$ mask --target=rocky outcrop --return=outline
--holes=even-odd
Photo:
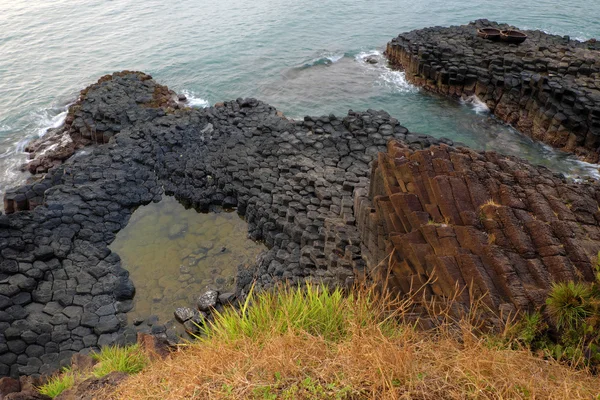
[[[386,152],[380,154],[373,166],[369,189],[360,189],[355,198],[355,214],[362,240],[362,254],[368,261],[370,272],[398,294],[419,290],[428,298],[451,299],[460,290],[459,302],[467,307],[482,297],[491,310],[510,312],[532,309],[543,305],[552,282],[574,280],[594,280],[594,268],[600,248],[600,187],[596,184],[574,184],[542,167],[535,167],[517,158],[500,155],[494,152],[478,152],[464,148],[434,146],[426,150],[413,151],[400,141],[390,141]]]
[[[494,27],[505,29],[510,27],[485,20],[479,20],[468,25],[460,26],[427,28],[401,34],[387,44],[386,55],[392,65],[404,69],[408,80],[431,91],[454,97],[466,97],[475,95],[485,102],[490,109],[497,117],[536,139],[568,152],[574,153],[585,161],[598,162],[600,141],[600,47],[596,41],[580,42],[538,31],[524,31],[529,37],[524,43],[517,45],[490,41],[476,36],[477,27]]]
[[[46,172],[52,167],[60,164],[73,155],[75,151],[94,143],[108,143],[111,138],[122,130],[140,121],[152,119],[154,110],[159,109],[167,110],[179,108],[178,96],[165,86],[156,83],[151,76],[141,72],[124,71],[101,77],[98,82],[82,90],[78,100],[69,107],[67,116],[63,125],[57,128],[49,130],[43,137],[28,144],[24,150],[30,154],[30,161],[24,166],[30,173],[39,173]]]
[[[235,298],[242,299],[253,283],[258,291],[282,280],[297,284],[313,279],[332,285],[351,286],[356,275],[371,271],[377,277],[378,265],[389,265],[394,289],[402,293],[419,284],[428,295],[446,297],[456,285],[472,288],[462,295],[490,293],[486,298],[492,307],[516,309],[540,304],[551,280],[591,279],[591,258],[600,248],[598,200],[596,185],[569,183],[562,177],[518,159],[450,147],[451,142],[411,133],[384,111],[349,112],[347,116],[306,117],[300,121],[287,120],[271,106],[254,99],[238,99],[204,109],[165,107],[162,101],[148,102],[159,85],[139,73],[119,73],[91,87],[77,106],[79,110],[110,109],[122,118],[120,130],[105,143],[96,143],[54,166],[34,183],[6,192],[7,215],[0,215],[0,375],[45,375],[70,362],[74,354],[111,344],[135,343],[137,332],[151,333],[163,340],[173,335],[153,317],[128,323],[135,288],[117,255],[107,248],[137,207],[170,195],[204,212],[215,206],[235,207],[248,223],[250,237],[264,242],[268,248],[250,268],[238,268],[237,293],[217,298],[214,293],[201,298],[197,307],[209,310]],[[177,311],[178,318],[189,325],[201,313],[191,308]],[[90,112],[88,126],[106,123],[106,112]],[[158,90],[173,99],[167,88]]]
[[[251,237],[263,240],[269,249],[251,269],[241,268],[237,281],[240,296],[256,280],[259,289],[282,279],[297,283],[311,278],[333,284],[351,285],[355,269],[364,269],[353,211],[353,191],[368,186],[369,165],[390,139],[402,140],[415,150],[441,143],[440,139],[410,133],[385,111],[351,112],[341,119],[335,116],[307,117],[301,121],[286,120],[272,107],[254,99],[237,99],[207,109],[165,108],[162,101],[150,102],[160,85],[139,73],[118,73],[92,86],[69,114],[76,117],[69,123],[72,128],[79,117],[86,123],[77,129],[95,125],[97,131],[119,133],[111,136],[107,143],[93,145],[56,165],[33,184],[7,191],[5,202],[7,215],[0,215],[0,375],[49,373],[70,362],[72,354],[110,344],[134,342],[137,329],[145,329],[163,336],[170,333],[154,325],[155,320],[136,326],[128,323],[126,314],[131,308],[135,289],[118,257],[107,247],[126,224],[135,208],[170,194],[202,211],[214,206],[235,207],[247,220]]]

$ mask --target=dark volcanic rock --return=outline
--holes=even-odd
[[[343,119],[334,116],[306,117],[304,121],[287,120],[272,107],[254,99],[240,99],[204,109],[178,108],[171,101],[177,97],[142,73],[116,73],[87,88],[70,110],[62,132],[86,151],[66,159],[56,158],[46,151],[48,163],[42,161],[31,171],[49,171],[35,182],[6,192],[6,213],[0,220],[0,343],[4,343],[0,372],[4,374],[21,370],[51,372],[75,352],[120,341],[126,329],[123,313],[131,309],[134,286],[120,264],[120,259],[107,248],[117,232],[125,226],[136,207],[159,200],[163,194],[174,195],[185,204],[206,211],[213,205],[233,207],[248,220],[250,237],[264,241],[269,249],[255,264],[239,269],[239,299],[256,280],[257,290],[280,280],[299,282],[309,279],[345,285],[353,283],[353,268],[363,268],[352,208],[353,191],[368,185],[369,165],[376,151],[383,151],[389,138],[404,139],[409,131],[383,111],[351,112]],[[410,146],[419,149],[439,142],[423,135]],[[137,330],[164,330],[164,326],[141,324]],[[8,329],[10,341],[3,335]],[[63,145],[71,152],[73,145]],[[18,332],[28,332],[22,339]],[[41,358],[44,367],[37,367]]]
[[[480,220],[472,208],[432,202],[432,196],[451,192],[463,204],[464,186],[450,177],[471,159],[480,160],[480,153],[452,151],[448,159],[433,156],[439,149],[421,151],[444,141],[411,133],[383,111],[349,112],[347,116],[306,117],[303,121],[288,120],[272,107],[255,99],[240,99],[204,109],[165,107],[170,91],[138,73],[122,73],[90,87],[74,108],[72,126],[78,118],[117,134],[52,167],[37,183],[7,191],[7,214],[0,219],[0,375],[49,373],[70,362],[74,353],[130,340],[134,327],[127,327],[125,312],[130,309],[134,288],[118,257],[107,248],[137,207],[171,194],[185,204],[207,212],[211,206],[234,206],[248,223],[250,237],[264,242],[268,249],[253,264],[238,268],[236,299],[243,299],[253,285],[259,291],[283,280],[295,284],[315,280],[331,285],[352,286],[355,274],[364,272],[370,252],[385,250],[384,217],[374,212],[366,215],[375,225],[356,224],[366,216],[356,213],[355,200],[364,198],[367,188],[375,186],[384,197],[371,199],[387,205],[387,191],[405,190],[423,197],[421,209],[413,202],[406,203],[415,209],[403,220],[392,219],[395,227],[424,220],[423,206],[436,222],[443,215],[468,225]],[[486,163],[477,162],[466,176],[489,169],[496,185],[483,192],[466,184],[468,189],[505,202],[513,214],[499,214],[493,223],[503,225],[495,240],[514,246],[507,261],[493,252],[481,257],[476,242],[466,233],[443,240],[445,248],[456,250],[456,241],[482,260],[485,269],[504,268],[507,262],[519,263],[518,254],[537,275],[530,275],[534,283],[549,271],[567,271],[565,257],[585,275],[589,272],[588,252],[598,250],[596,186],[570,184],[542,168],[485,153]],[[391,139],[406,143],[407,149],[423,159],[393,181],[370,180],[372,164]],[[169,331],[150,317],[134,329],[169,336]],[[451,183],[430,183],[435,170],[427,161],[433,157],[437,168],[446,172]],[[549,228],[535,226],[522,211],[539,207],[537,220],[550,221]],[[421,255],[430,256],[419,241],[410,263],[422,262]],[[551,229],[537,243],[525,229]],[[216,304],[218,293],[198,306],[206,310]],[[193,317],[184,323],[189,332],[196,330]],[[413,272],[420,277],[428,273],[428,266]],[[591,238],[583,246],[580,240],[587,234]],[[471,270],[482,270],[472,259]],[[529,296],[537,298],[542,295],[534,290]]]
[[[410,81],[429,90],[449,96],[460,97],[475,95],[485,102],[495,115],[536,139],[568,152],[572,153],[589,162],[598,162],[600,151],[600,50],[597,43],[573,41],[566,37],[550,35],[540,31],[524,31],[529,39],[519,45],[490,41],[476,36],[476,28],[491,27],[502,29],[516,29],[507,25],[479,19],[470,25],[426,28],[401,34],[388,43],[386,54],[392,65],[403,68]]]
[[[206,292],[199,297],[197,301],[197,306],[199,310],[204,312],[209,311],[216,306],[218,300],[219,292],[217,291],[211,290]]]
[[[174,312],[175,317],[178,322],[183,323],[191,319],[196,318],[199,316],[199,312],[196,310],[190,308],[184,307],[180,307],[182,308],[177,308]]]

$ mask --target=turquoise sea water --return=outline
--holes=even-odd
[[[27,175],[18,172],[18,165],[27,158],[21,151],[25,142],[42,134],[47,127],[61,123],[66,105],[76,98],[78,91],[104,74],[123,69],[143,70],[176,91],[186,93],[198,107],[224,100],[250,96],[267,101],[291,117],[334,113],[341,115],[351,109],[384,108],[412,131],[451,138],[474,147],[518,155],[565,173],[590,174],[596,170],[530,140],[497,121],[475,104],[462,104],[427,94],[407,84],[402,74],[388,69],[382,63],[371,65],[364,62],[366,54],[380,55],[387,41],[401,32],[426,26],[463,24],[477,18],[485,18],[581,39],[600,37],[600,0],[548,1],[485,0],[468,2],[453,0],[373,0],[369,1],[331,0],[257,0],[250,2],[223,0],[136,1],[132,0],[12,0],[0,1],[0,197],[6,187],[23,181]]]

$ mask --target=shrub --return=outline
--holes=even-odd
[[[550,294],[546,301],[548,308],[549,314],[554,318],[557,329],[576,330],[585,324],[586,319],[591,316],[594,312],[592,305],[592,289],[590,284],[586,283],[569,281],[565,283],[563,282],[553,284]]]
[[[515,326],[512,332],[512,338],[525,345],[535,351],[540,350],[547,356],[561,361],[565,361],[575,366],[590,366],[596,369],[600,364],[600,252],[594,263],[596,271],[594,282],[562,282],[553,284],[545,304],[552,324],[550,327],[542,321],[542,315],[538,312],[531,315],[526,315]]]

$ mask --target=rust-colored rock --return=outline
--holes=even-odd
[[[355,203],[356,220],[362,235],[362,252],[372,273],[380,275],[381,280],[387,279],[390,288],[398,294],[417,289],[428,296],[443,299],[451,298],[458,288],[463,290],[458,300],[466,306],[483,295],[486,304],[496,310],[527,309],[543,305],[552,281],[593,280],[593,266],[600,248],[598,201],[600,188],[597,184],[574,184],[542,167],[535,167],[525,161],[491,152],[478,152],[465,148],[455,148],[442,145],[419,151],[411,151],[402,142],[390,141],[387,153],[381,153],[374,164],[369,192],[357,191]]]
[[[89,378],[70,389],[65,391],[55,398],[55,400],[100,400],[105,397],[101,395],[104,391],[109,392],[113,389],[129,376],[125,373],[121,372],[112,372],[105,376],[100,378],[93,377]]]
[[[153,335],[142,333],[138,333],[137,340],[138,343],[145,353],[151,358],[156,359],[156,358],[163,359],[167,357],[170,353],[170,349],[168,344],[160,339]]]
[[[8,377],[0,378],[0,400],[4,399],[6,395],[17,392],[21,391],[21,385],[19,380],[12,378]]]

